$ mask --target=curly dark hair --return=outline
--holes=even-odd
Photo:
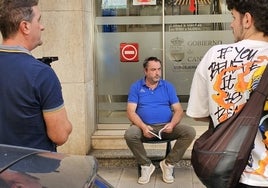
[[[34,14],[32,8],[33,6],[37,6],[39,0],[0,0],[0,30],[2,34],[3,39],[6,39],[13,35],[18,31],[19,25],[22,21],[28,21],[30,22],[34,16]]]
[[[268,17],[268,0],[226,0],[227,6],[228,9],[230,10],[234,9],[243,15],[248,12],[249,13],[251,14],[254,20],[254,24],[257,30],[264,33],[265,37],[266,36],[268,35],[268,21],[267,23]]]

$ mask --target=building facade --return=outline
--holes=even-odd
[[[42,13],[42,21],[45,27],[42,37],[44,44],[33,51],[33,55],[37,58],[47,56],[58,56],[59,60],[52,63],[52,67],[58,75],[63,87],[63,94],[67,111],[73,126],[73,131],[67,143],[59,148],[60,152],[76,154],[87,154],[95,145],[91,138],[104,127],[107,132],[117,129],[123,130],[130,124],[125,115],[127,95],[130,84],[142,76],[142,64],[144,59],[149,56],[156,56],[163,60],[163,78],[174,83],[184,108],[186,108],[192,78],[195,68],[206,51],[212,46],[216,44],[233,42],[232,32],[230,28],[231,15],[226,7],[225,0],[71,0],[67,1],[63,0],[40,0],[40,6]]]

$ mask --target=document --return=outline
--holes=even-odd
[[[163,128],[158,131],[160,132],[158,132],[155,130],[150,130],[149,132],[153,135],[161,140],[162,139],[161,135],[163,131],[165,128]]]

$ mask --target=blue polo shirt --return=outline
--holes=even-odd
[[[63,107],[63,101],[60,82],[52,68],[45,64],[35,59],[26,49],[19,47],[9,47],[0,45],[0,143],[48,150],[52,151],[56,151],[55,144],[51,141],[47,135],[45,122],[43,116],[43,112],[56,110]]]
[[[171,107],[172,104],[179,102],[179,100],[177,96],[175,87],[169,82],[165,80],[160,80],[158,86],[153,90],[146,86],[145,82],[145,78],[144,78],[137,81],[131,85],[128,95],[128,103],[136,103],[137,107],[136,112],[143,121],[144,123],[152,125],[155,124],[167,123],[171,121],[173,113]]]

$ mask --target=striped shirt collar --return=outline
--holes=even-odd
[[[30,55],[32,55],[30,51],[25,48],[20,46],[16,46],[2,45],[0,43],[0,51],[13,52],[22,53],[26,53]]]

